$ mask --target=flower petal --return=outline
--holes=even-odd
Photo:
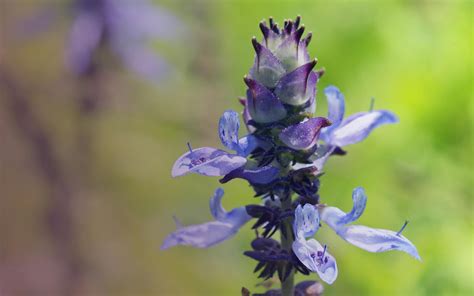
[[[224,193],[223,189],[218,188],[210,200],[210,210],[216,221],[207,222],[202,224],[185,226],[182,226],[180,222],[177,222],[177,230],[169,235],[165,239],[160,249],[166,249],[178,245],[185,245],[200,248],[207,248],[231,237],[247,222],[252,218],[247,213],[245,207],[236,208],[228,212],[222,207],[221,201]],[[174,221],[178,221],[176,217]]]
[[[273,88],[281,77],[285,74],[285,70],[280,62],[271,52],[271,51],[256,41],[256,39],[252,39],[253,46],[256,52],[256,56],[254,64],[250,71],[250,76],[261,83],[266,87]]]
[[[305,60],[306,56],[304,55],[300,56],[299,47],[300,42],[302,35],[304,31],[304,27],[301,27],[296,30],[292,32],[284,37],[283,41],[274,52],[275,56],[280,60],[283,66],[287,71],[291,71],[304,64],[309,61]]]
[[[220,221],[225,219],[227,215],[227,212],[223,207],[221,203],[224,194],[224,190],[221,188],[217,188],[213,196],[211,197],[210,202],[210,210],[212,215],[215,219]]]
[[[343,216],[339,222],[339,223],[346,224],[350,223],[357,220],[362,214],[364,211],[366,206],[367,198],[367,197],[363,188],[362,187],[358,187],[353,190],[352,196],[353,202],[353,207],[350,213],[346,214],[344,217]]]
[[[356,143],[365,139],[373,129],[383,124],[395,123],[398,122],[396,115],[391,112],[383,110],[377,110],[379,111],[363,112],[352,115],[344,120],[337,129],[336,129],[328,136],[327,142],[333,145],[340,146],[344,146]]]
[[[315,59],[311,62],[303,65],[282,77],[276,86],[274,91],[278,98],[285,103],[292,105],[301,105],[307,102],[310,98],[315,96],[316,86],[318,75],[312,71],[317,62]]]
[[[331,127],[335,126],[335,127],[339,125],[342,121],[344,116],[345,108],[345,104],[344,97],[337,87],[333,86],[328,86],[324,91],[328,104],[328,118],[332,123]]]
[[[421,259],[415,246],[407,238],[402,235],[390,230],[370,228],[370,227],[359,225],[353,225],[341,227],[337,233],[341,237],[348,242],[358,247],[370,252],[383,252],[393,250],[397,250],[405,252],[419,260]]]
[[[309,269],[314,272],[317,272],[321,279],[327,283],[331,284],[337,279],[338,271],[336,261],[332,255],[330,255],[320,243],[314,239],[311,239],[307,241],[303,239],[299,239],[294,241],[292,247],[293,251],[300,261]]]
[[[311,118],[303,122],[290,126],[286,128],[281,132],[279,136],[280,140],[284,142],[287,146],[294,149],[303,150],[309,149],[315,145],[318,139],[319,133],[321,128],[329,125],[330,123],[326,118],[320,117],[315,118]]]
[[[229,149],[236,151],[240,150],[238,134],[240,126],[239,117],[238,113],[232,110],[226,110],[220,118],[219,123],[219,136],[223,145]]]
[[[366,226],[358,225],[354,225],[346,226],[346,224],[354,221],[359,218],[365,208],[367,198],[362,188],[360,187],[353,190],[353,196],[354,206],[350,213],[345,213],[340,209],[333,207],[320,207],[320,218],[337,233],[341,237],[348,242],[358,247],[371,252],[383,252],[391,250],[398,250],[403,251],[420,260],[416,247],[406,238],[400,234],[396,232],[388,230],[371,228]]]
[[[255,169],[246,169],[242,167],[235,170],[229,173],[219,180],[222,183],[226,183],[231,180],[237,178],[248,180],[247,181],[252,184],[269,184],[277,178],[279,174],[279,169],[270,165],[262,167]]]
[[[250,134],[246,136],[245,136],[240,139],[239,140],[239,155],[243,156],[244,157],[248,156],[254,150],[259,146],[259,142],[257,138]]]
[[[234,225],[239,227],[247,222],[251,217],[247,213],[245,207],[236,208],[228,212],[224,209],[221,203],[224,192],[222,188],[217,188],[214,194],[210,200],[210,209],[211,213],[216,220]]]
[[[161,247],[162,250],[178,245],[184,245],[199,248],[206,248],[228,239],[237,233],[238,229],[231,224],[218,221],[209,222],[197,225],[192,225],[180,228],[166,237]]]
[[[172,169],[172,176],[175,177],[185,175],[192,172],[208,176],[222,176],[246,164],[246,158],[228,153],[222,150],[209,147],[204,147],[202,148],[195,149],[182,155],[175,163]]]
[[[249,88],[247,92],[247,104],[248,110],[253,120],[257,122],[264,123],[268,123],[276,121],[282,119],[286,116],[287,112],[283,105],[273,93],[264,86],[255,80],[246,77],[244,80]]]
[[[303,205],[305,206],[298,205],[295,211],[294,230],[297,239],[300,238],[305,238],[312,237],[318,231],[320,222],[319,213],[314,205],[308,204]]]

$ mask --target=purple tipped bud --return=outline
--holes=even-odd
[[[250,71],[250,74],[252,78],[258,81],[267,87],[273,88],[281,77],[285,74],[285,70],[279,60],[265,47],[259,43],[253,37],[252,43],[256,53],[256,58],[253,66]]]
[[[301,17],[302,16],[298,15],[295,20],[294,25],[296,30],[298,27],[299,27],[301,19]]]
[[[305,38],[304,37],[303,41],[306,46],[308,46],[312,38],[312,32],[309,32]]]
[[[276,86],[274,91],[278,98],[285,103],[292,105],[301,105],[305,103],[315,96],[316,84],[318,79],[318,75],[312,71],[317,62],[315,59],[311,62],[303,65],[282,77]]]
[[[299,150],[306,150],[312,148],[316,144],[321,128],[328,126],[331,124],[328,119],[321,117],[311,118],[303,122],[290,126],[282,131],[279,136],[280,140],[285,143],[288,147]]]
[[[261,30],[264,37],[265,41],[266,42],[268,38],[270,29],[266,26],[266,22],[265,21],[261,21],[259,25],[260,29]]]
[[[245,82],[249,88],[247,93],[248,99],[247,105],[250,115],[254,121],[262,123],[268,123],[272,122],[277,121],[284,118],[287,114],[286,110],[283,105],[274,94],[263,85],[256,81],[247,77],[243,77]]]

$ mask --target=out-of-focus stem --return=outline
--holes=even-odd
[[[292,229],[292,219],[286,219],[282,226],[286,231],[286,238],[281,232],[281,247],[291,253],[293,240]],[[281,284],[281,290],[283,296],[294,296],[294,271],[292,271],[288,277]],[[292,205],[291,194],[282,200],[282,210],[291,209]]]
[[[39,170],[47,183],[50,190],[48,211],[46,215],[47,225],[56,247],[56,252],[66,267],[66,271],[59,294],[62,295],[74,295],[77,287],[77,282],[82,272],[82,261],[80,257],[75,239],[75,231],[72,216],[72,206],[73,191],[71,186],[65,176],[62,165],[52,143],[51,135],[36,115],[25,94],[17,84],[8,71],[0,64],[0,85],[5,93],[2,96],[5,105],[18,129],[26,139],[30,145]]]

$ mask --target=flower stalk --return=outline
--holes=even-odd
[[[245,179],[254,190],[259,202],[227,211],[220,205],[224,189],[218,188],[210,202],[210,210],[215,220],[200,224],[184,226],[177,222],[177,229],[165,239],[161,249],[182,245],[204,248],[210,247],[235,235],[239,229],[252,219],[256,220],[252,226],[257,236],[251,243],[251,250],[243,252],[248,257],[258,262],[254,270],[262,280],[267,280],[277,276],[282,288],[255,295],[321,295],[322,285],[314,281],[305,281],[294,285],[294,274],[298,272],[306,276],[313,272],[318,274],[322,281],[331,284],[337,279],[338,270],[335,258],[330,253],[330,246],[321,244],[313,238],[323,222],[349,243],[370,252],[382,252],[390,250],[401,250],[419,259],[416,247],[399,232],[371,228],[360,225],[348,225],[358,219],[365,209],[367,198],[361,186],[353,190],[354,208],[348,213],[321,203],[318,191],[324,165],[331,156],[346,154],[342,147],[362,141],[379,125],[398,122],[396,116],[387,110],[373,110],[357,113],[344,119],[345,100],[338,88],[331,86],[326,88],[325,93],[328,104],[328,117],[314,117],[316,106],[316,85],[323,74],[321,70],[313,71],[317,61],[310,59],[307,48],[311,39],[311,33],[303,37],[304,28],[298,16],[295,21],[286,20],[281,28],[270,18],[268,26],[264,21],[259,24],[264,37],[260,43],[254,36],[252,43],[256,53],[254,63],[244,81],[247,87],[246,97],[239,99],[244,108],[242,116],[249,134],[239,139],[240,122],[238,113],[230,110],[224,112],[219,121],[218,133],[224,147],[233,152],[210,147],[203,147],[188,151],[175,162],[172,171],[174,177],[195,173],[207,176],[221,176],[220,182],[224,184],[236,178]],[[280,241],[273,239],[275,232],[280,232]],[[242,294],[251,294],[246,288]]]

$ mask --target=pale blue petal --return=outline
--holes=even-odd
[[[209,147],[205,147],[201,148],[195,149],[182,155],[175,163],[172,169],[172,176],[175,177],[185,175],[192,172],[208,176],[222,176],[242,166],[246,163],[246,158],[236,155],[230,154],[222,150]]]
[[[393,250],[397,250],[405,252],[419,260],[421,259],[415,246],[407,238],[402,235],[390,230],[370,228],[370,227],[359,225],[353,225],[351,226],[344,226],[338,231],[338,235],[350,243],[369,252],[383,252]]]
[[[318,273],[319,277],[326,283],[331,284],[337,279],[338,271],[336,261],[333,256],[329,254],[327,250],[324,252],[324,248],[319,242],[314,239],[311,239],[307,241],[303,239],[299,239],[294,241],[292,247],[293,251],[300,261],[310,270]],[[324,254],[324,257],[320,256]]]
[[[221,203],[224,194],[224,190],[221,188],[217,188],[213,196],[211,197],[210,202],[210,210],[213,217],[217,220],[224,220],[226,217],[227,213],[225,209],[223,207]]]
[[[315,155],[312,157],[313,161],[313,165],[320,171],[322,171],[325,164],[328,159],[331,155],[334,150],[335,150],[336,146],[328,145],[319,145],[317,149]],[[323,134],[319,135],[322,136],[322,135]]]
[[[226,110],[220,118],[219,123],[219,136],[223,145],[229,149],[236,151],[240,150],[238,134],[240,126],[239,118],[239,114],[232,110]]]
[[[369,135],[372,130],[381,125],[386,124],[394,123],[398,122],[397,117],[391,112],[383,110],[377,110],[379,111],[363,112],[352,115],[343,121],[339,127],[331,132],[325,140],[329,144],[341,147],[359,142],[363,140]]]
[[[180,228],[166,237],[161,247],[162,250],[175,246],[180,245],[190,246],[198,248],[206,248],[214,245],[228,239],[237,233],[238,229],[231,224],[218,221],[213,221],[197,225],[192,225]]]
[[[320,223],[319,213],[315,206],[310,204],[305,204],[304,206],[298,205],[295,211],[294,230],[297,239],[300,238],[308,238],[314,236],[317,231],[318,231]]]
[[[391,250],[398,250],[403,251],[418,259],[420,259],[415,246],[405,237],[393,231],[381,229],[377,229],[359,225],[352,225],[348,226],[345,224],[355,221],[363,212],[365,208],[367,198],[362,188],[358,187],[353,192],[353,196],[354,206],[351,212],[347,214],[335,207],[320,207],[320,218],[337,233],[341,238],[354,245],[370,252],[383,252]]]
[[[251,217],[247,213],[244,207],[236,208],[228,212],[224,209],[221,202],[225,191],[221,188],[217,188],[214,194],[210,200],[210,210],[212,215],[216,220],[234,225],[234,227],[240,227],[248,221]]]
[[[160,249],[166,249],[178,245],[183,245],[201,248],[207,248],[230,238],[237,233],[242,226],[252,218],[247,213],[245,207],[236,208],[228,212],[222,207],[221,200],[224,193],[223,189],[218,188],[210,200],[210,205],[211,213],[216,220],[216,221],[207,222],[202,224],[194,225],[184,226],[175,218],[177,226],[177,230],[166,237]]]
[[[337,87],[333,86],[328,86],[324,91],[327,100],[328,106],[328,118],[332,123],[330,128],[339,126],[343,119],[345,111],[345,102],[344,97]]]
[[[246,136],[245,136],[240,139],[239,140],[239,150],[238,154],[241,156],[245,157],[247,156],[254,150],[259,146],[259,142],[257,138],[250,134]]]
[[[367,197],[363,188],[362,187],[358,187],[353,190],[352,196],[353,202],[353,207],[350,213],[349,213],[340,219],[339,223],[346,224],[350,223],[357,220],[362,214],[364,211],[366,206],[367,198]]]

